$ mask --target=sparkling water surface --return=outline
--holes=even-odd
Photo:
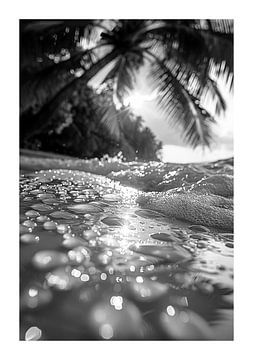
[[[233,336],[233,233],[231,227],[233,192],[233,164],[231,159],[212,163],[187,165],[156,163],[125,163],[116,159],[90,160],[66,160],[24,157],[21,160],[20,193],[20,297],[21,320],[20,339],[25,340],[89,340],[93,339],[108,340],[120,339],[135,340],[231,340]],[[206,214],[203,220],[202,205],[210,208],[210,218],[218,216],[224,220],[216,226],[210,226]],[[179,196],[184,196],[186,209],[181,213],[174,201]],[[200,215],[191,216],[196,204],[196,198]]]

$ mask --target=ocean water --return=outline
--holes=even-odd
[[[176,164],[157,162],[124,162],[120,157],[87,160],[22,154],[20,161],[20,340],[233,340],[233,159],[197,164]]]

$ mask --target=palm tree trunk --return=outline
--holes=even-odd
[[[39,133],[44,129],[51,123],[53,115],[63,101],[70,97],[79,82],[81,82],[85,85],[104,67],[117,57],[119,51],[115,50],[106,55],[98,61],[87,70],[83,75],[78,78],[74,79],[63,88],[45,105],[43,107],[40,112],[30,119],[25,121],[27,122],[21,125],[24,131],[24,139],[27,140],[33,136]]]

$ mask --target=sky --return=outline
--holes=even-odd
[[[218,118],[216,118],[217,122],[212,129],[214,136],[214,142],[210,150],[208,149],[203,150],[199,147],[194,150],[188,145],[184,143],[179,129],[173,128],[166,117],[160,113],[159,108],[157,107],[155,99],[152,100],[152,90],[147,75],[147,70],[144,66],[140,72],[136,80],[136,87],[132,98],[133,102],[133,110],[136,115],[141,115],[145,122],[144,125],[148,126],[153,132],[158,140],[162,141],[163,145],[162,152],[162,160],[166,162],[183,162],[181,163],[208,161],[213,161],[233,156],[233,96],[227,89],[223,82],[219,83],[221,91],[227,103],[227,108],[226,113]],[[140,101],[135,101],[136,99],[140,99]]]

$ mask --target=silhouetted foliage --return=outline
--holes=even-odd
[[[114,156],[120,152],[128,160],[158,160],[159,151],[161,148],[161,143],[156,140],[154,134],[148,129],[143,126],[143,121],[141,117],[137,117],[127,109],[127,111],[119,111],[115,110],[119,127],[119,136],[117,139],[101,121],[101,116],[105,107],[112,103],[112,92],[107,88],[98,95],[90,87],[82,88],[74,92],[70,99],[63,102],[56,113],[51,126],[41,133],[32,137],[29,141],[25,142],[21,139],[21,147],[54,152],[84,158],[103,157],[104,154]]]
[[[217,115],[227,108],[217,85],[217,79],[223,76],[231,87],[233,83],[233,20],[218,20],[24,20],[20,21],[21,97],[21,137],[32,137],[51,126],[62,103],[71,96],[78,86],[85,86],[101,70],[110,64],[106,76],[101,82],[106,84],[111,83],[115,98],[122,104],[126,95],[133,89],[137,70],[145,63],[149,63],[150,77],[158,94],[157,101],[170,121],[180,124],[185,140],[194,147],[198,145],[209,146],[212,140],[211,125],[216,120],[203,106],[204,99],[211,96],[214,102]],[[116,122],[114,103],[103,112],[101,122],[119,139],[119,129]]]

